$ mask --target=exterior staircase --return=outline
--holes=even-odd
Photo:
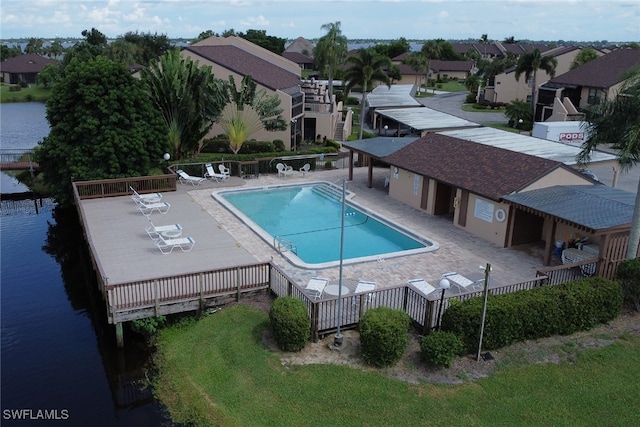
[[[336,128],[334,133],[334,137],[333,139],[338,142],[344,142],[343,137],[344,122],[343,121],[339,121],[338,123],[337,121]]]

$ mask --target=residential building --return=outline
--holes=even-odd
[[[36,83],[37,75],[43,70],[45,66],[50,64],[55,65],[59,65],[58,61],[33,54],[23,54],[0,62],[0,75],[4,83],[11,84],[18,84],[22,83],[31,84]]]

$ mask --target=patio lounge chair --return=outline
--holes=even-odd
[[[145,229],[150,238],[154,240],[164,237],[166,238],[170,236],[172,238],[177,238],[181,237],[182,231],[182,227],[178,224],[174,224],[158,226],[155,226],[149,218],[149,225]]]
[[[132,186],[128,186],[132,192],[132,196],[131,196],[134,201],[140,200],[146,202],[147,204],[150,203],[156,203],[160,202],[162,198],[162,194],[157,192],[155,193],[143,194],[139,194]]]
[[[305,289],[311,293],[314,299],[319,299],[322,295],[325,288],[329,281],[328,279],[319,277],[312,277],[309,281]]]
[[[190,252],[195,244],[195,241],[191,237],[172,239],[165,240],[162,237],[156,241],[156,245],[160,250],[164,254],[168,254],[172,252],[174,248],[180,248],[184,252]]]
[[[228,168],[223,164],[219,164],[218,167],[220,174],[230,177],[230,169]]]
[[[407,281],[410,286],[411,285],[417,289],[422,293],[425,295],[428,295],[434,291],[435,291],[435,288],[430,284],[423,279],[415,279]]]
[[[282,176],[282,177],[286,178],[288,176],[293,174],[294,172],[292,167],[284,164],[283,163],[279,163],[275,165],[278,172],[278,177]]]
[[[189,183],[193,185],[194,186],[198,185],[207,179],[199,177],[192,176],[188,174],[182,170],[176,170],[177,174],[179,175],[179,179],[180,183],[184,184]]]
[[[217,182],[221,182],[226,180],[230,177],[228,176],[230,175],[216,172],[211,163],[207,163],[205,166],[207,170],[207,171],[204,176],[205,179],[215,180]]]
[[[299,170],[299,171],[302,175],[302,177],[306,177],[309,173],[311,167],[309,163],[305,163]]]
[[[163,202],[147,204],[141,201],[136,201],[138,208],[142,214],[148,217],[155,211],[159,212],[161,214],[166,214],[169,210],[171,206],[168,202]]]
[[[468,288],[475,288],[476,282],[473,281],[462,275],[455,272],[449,272],[442,276],[450,281],[452,285],[455,285],[462,290],[468,290]]]
[[[357,294],[367,293],[365,297],[365,302],[369,304],[375,295],[371,292],[378,286],[375,282],[360,280],[357,284],[354,293]],[[360,298],[356,296],[353,299],[353,304],[355,304]]]

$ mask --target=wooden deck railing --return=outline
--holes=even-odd
[[[140,194],[156,192],[176,191],[177,174],[166,174],[164,175],[123,178],[89,181],[77,181],[73,183],[74,191],[76,195],[76,200],[111,197],[126,195],[131,195],[130,185]]]

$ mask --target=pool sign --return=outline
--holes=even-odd
[[[572,132],[568,133],[559,133],[559,142],[576,143],[580,143],[584,142],[584,133],[582,132]]]

